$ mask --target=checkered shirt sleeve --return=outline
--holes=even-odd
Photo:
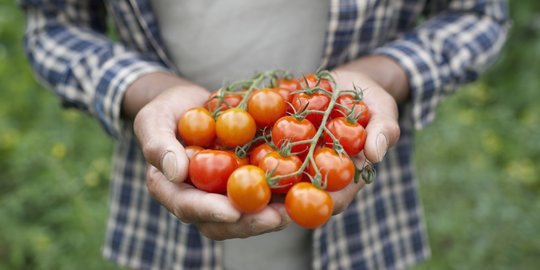
[[[113,42],[105,36],[106,32],[105,6],[99,1],[79,1],[75,0],[53,1],[26,0],[19,2],[26,16],[26,29],[24,41],[25,48],[32,67],[40,80],[60,97],[63,105],[67,107],[75,107],[88,112],[97,118],[107,133],[115,137],[119,135],[122,124],[120,116],[123,93],[132,82],[144,74],[160,70],[166,70],[165,66],[150,54],[142,54],[125,46]]]
[[[428,20],[421,24],[415,29],[405,34],[400,38],[374,50],[374,54],[381,54],[392,58],[402,66],[408,75],[413,105],[414,128],[420,129],[434,120],[436,107],[442,99],[462,85],[475,79],[496,59],[506,39],[508,27],[507,16],[507,1],[493,0],[454,0],[452,1],[433,1]]]

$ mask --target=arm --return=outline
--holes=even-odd
[[[507,17],[506,1],[475,1],[453,0],[440,7],[436,15],[403,37],[374,50],[372,54],[337,67],[333,72],[340,86],[351,89],[354,84],[366,89],[364,97],[372,113],[372,117],[367,127],[368,136],[364,150],[365,157],[361,156],[359,162],[366,158],[374,163],[381,161],[387,149],[397,142],[399,135],[397,104],[410,100],[413,105],[413,115],[416,128],[422,128],[434,119],[436,106],[441,99],[454,91],[460,85],[475,79],[492,63],[500,51],[506,37],[507,27],[506,23]],[[357,185],[337,194],[332,194],[340,209],[344,209],[362,186]]]
[[[169,181],[181,182],[185,178],[187,170],[187,159],[182,146],[176,139],[175,133],[177,120],[184,111],[192,107],[201,105],[208,95],[206,89],[173,74],[154,55],[144,54],[115,43],[105,36],[105,11],[101,1],[26,1],[22,0],[21,5],[26,16],[25,48],[33,68],[38,77],[55,92],[66,106],[76,107],[91,114],[98,119],[108,133],[117,137],[120,133],[123,120],[134,120],[134,129],[146,159],[150,165],[147,174],[147,185],[150,193],[181,220],[195,224],[210,238],[221,239],[254,235],[273,230],[287,223],[285,211],[279,206],[272,206],[257,214],[241,216],[223,195],[205,193],[183,183],[174,183]],[[173,153],[172,157],[164,153]]]
[[[57,94],[65,106],[76,107],[95,116],[107,132],[114,136],[118,136],[121,128],[121,102],[127,87],[140,77],[146,74],[159,71],[166,72],[166,67],[159,62],[155,56],[143,54],[113,42],[105,36],[106,28],[105,9],[101,1],[21,1],[21,5],[26,17],[26,30],[24,39],[25,49],[33,69],[41,81]]]
[[[376,49],[372,54],[394,60],[407,76],[407,87],[390,88],[386,89],[395,97],[398,102],[403,101],[403,97],[409,97],[413,106],[414,126],[419,129],[425,126],[435,119],[435,108],[443,98],[452,93],[462,85],[475,79],[492,64],[500,52],[506,38],[508,27],[507,3],[503,0],[451,0],[442,2],[432,10],[431,18],[412,31],[406,34],[401,38]],[[360,65],[365,59],[359,59],[354,65]],[[366,68],[361,68],[357,70],[363,72]]]

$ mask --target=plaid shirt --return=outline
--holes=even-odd
[[[378,177],[373,184],[365,187],[344,213],[335,216],[324,226],[313,231],[313,269],[403,269],[430,256],[411,157],[414,130],[421,128],[433,120],[437,105],[442,98],[451,93],[460,85],[476,78],[494,59],[503,45],[507,30],[507,6],[505,1],[483,0],[414,1],[410,0],[376,1],[331,0],[323,63],[329,69],[367,54],[382,54],[395,59],[406,71],[410,81],[411,98],[408,103],[400,105],[401,138],[378,166]],[[58,95],[66,106],[73,106],[90,113],[97,118],[108,133],[117,138],[111,184],[111,204],[104,255],[119,264],[138,269],[222,269],[221,244],[201,236],[194,226],[183,224],[150,197],[145,186],[145,162],[133,134],[129,123],[124,123],[120,117],[121,100],[126,87],[143,74],[160,70],[175,70],[164,48],[150,2],[146,0],[113,0],[109,1],[71,0],[58,1],[22,0],[20,3],[27,17],[25,44],[30,61],[38,77]],[[105,36],[107,23],[106,10],[113,16],[119,35],[119,42],[114,42]]]

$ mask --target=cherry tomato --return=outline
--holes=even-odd
[[[354,106],[354,116],[359,116],[357,122],[364,127],[366,127],[370,119],[371,115],[369,109],[364,101],[357,101],[352,95],[346,94],[347,95],[342,95],[337,98],[336,103],[337,103],[330,115],[333,118],[335,118],[349,115]],[[344,107],[337,105],[340,104],[348,109],[342,108]]]
[[[333,88],[329,80],[325,79],[321,79],[315,74],[308,74],[301,78],[299,80],[300,85],[301,89],[306,89],[309,87],[311,89],[315,87],[319,81],[320,80],[318,87],[326,90],[332,93],[333,89]],[[308,87],[306,87],[306,82],[307,80],[307,85]]]
[[[322,178],[322,186],[326,181],[326,190],[331,191],[335,191],[343,189],[345,187],[353,180],[355,172],[355,168],[351,159],[345,156],[340,156],[332,149],[324,147],[314,152],[313,158],[315,163],[321,174]],[[316,174],[315,170],[313,166],[308,166],[308,172],[313,178]]]
[[[184,147],[185,152],[189,160],[190,159],[191,159],[193,155],[194,155],[202,150],[204,150],[205,149],[199,146],[192,145]]]
[[[186,145],[195,145],[205,147],[211,144],[214,140],[216,136],[216,131],[215,129],[216,123],[209,111],[204,108],[200,107],[195,107],[185,112],[181,117],[178,123],[178,133],[180,137]]]
[[[306,117],[315,127],[319,127],[322,121],[324,112],[327,108],[332,98],[327,95],[319,92],[315,92],[314,94],[301,93],[295,94],[292,100],[292,106],[297,113],[304,109],[309,110],[317,110],[323,113],[308,113]]]
[[[273,90],[277,92],[283,99],[287,105],[287,109],[289,109],[288,102],[289,104],[292,100],[292,96],[293,98],[294,94],[292,94],[292,92],[285,88],[277,87],[279,88],[273,88]]]
[[[248,165],[237,168],[229,177],[227,184],[227,195],[232,205],[240,211],[244,213],[255,213],[267,206],[271,198],[271,192],[266,180],[264,171],[253,165]]]
[[[282,147],[286,142],[297,142],[310,139],[314,137],[316,130],[312,123],[306,119],[298,120],[291,116],[286,116],[279,119],[274,125],[272,129],[272,140],[274,144],[278,149]],[[309,148],[310,144],[309,141],[305,143],[301,143],[292,147],[291,148],[292,153],[301,153],[305,151]]]
[[[302,89],[298,80],[295,78],[287,79],[283,78],[279,80],[278,79],[277,87],[286,89],[290,92],[294,92],[294,91]]]
[[[262,158],[259,164],[259,167],[268,174],[268,173],[273,172],[272,177],[275,176],[285,175],[296,172],[299,170],[302,165],[302,161],[299,157],[295,156],[291,156],[285,157],[280,155],[277,151],[273,151]],[[302,178],[302,173],[281,179],[275,183],[276,188],[271,186],[272,192],[280,194],[284,194],[296,183],[300,182]]]
[[[185,152],[189,160],[191,160],[192,156],[204,149],[205,148],[203,148],[199,146],[190,145],[192,146],[187,146],[183,149],[185,149]],[[192,184],[190,183],[192,183],[190,177],[189,179],[189,175],[185,180],[184,183]]]
[[[227,180],[233,171],[238,168],[238,163],[234,156],[229,152],[217,150],[202,150],[193,156],[190,161],[188,174],[194,186],[203,191],[215,193],[225,193],[227,186]]]
[[[352,157],[362,151],[364,147],[367,136],[367,133],[363,126],[362,126],[356,122],[351,123],[344,117],[340,117],[332,119],[328,122],[326,126],[329,132],[335,136],[338,140],[341,145],[347,154]],[[332,148],[333,146],[333,141],[331,136],[327,132],[324,135],[324,140],[327,147]]]
[[[253,117],[244,110],[237,108],[232,108],[223,112],[216,120],[216,133],[218,138],[223,145],[230,147],[242,146],[250,141],[254,138],[256,131],[256,125]]]
[[[262,127],[267,127],[273,125],[280,117],[285,116],[286,112],[286,104],[283,98],[279,93],[274,90],[268,88],[264,88],[257,91],[249,98],[248,103],[248,112],[254,119],[257,124]]]
[[[219,110],[223,111],[227,109],[236,107],[242,100],[243,99],[243,95],[239,94],[227,94],[223,95],[223,99],[221,101],[220,99],[216,97],[218,93],[212,93],[204,105],[208,110],[212,112],[217,110],[219,103]]]
[[[242,158],[241,158],[237,155],[236,155],[235,151],[228,150],[225,152],[228,152],[232,154],[236,160],[239,166],[249,165],[249,158],[246,156]]]
[[[263,143],[254,148],[250,156],[250,164],[257,166],[258,166],[261,159],[269,153],[274,151],[274,150],[271,146],[266,143]]]
[[[333,202],[331,196],[325,191],[317,188],[310,183],[306,182],[299,182],[290,189],[285,198],[285,204],[286,210],[290,218],[296,223],[304,228],[313,229],[322,225],[328,221],[333,211]]]

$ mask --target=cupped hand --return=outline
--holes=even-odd
[[[218,240],[233,238],[243,238],[281,229],[287,225],[288,218],[282,204],[272,204],[256,214],[242,214],[232,206],[225,195],[205,192],[183,182],[187,176],[189,162],[183,146],[176,138],[176,132],[178,120],[183,113],[192,107],[201,106],[208,96],[208,92],[200,88],[183,85],[171,87],[157,95],[138,112],[134,121],[134,130],[148,165],[146,184],[151,195],[179,219],[183,222],[196,225],[201,233],[211,239]]]
[[[363,99],[370,111],[371,115],[370,121],[366,127],[367,137],[364,149],[361,153],[352,158],[358,168],[364,168],[369,163],[374,164],[382,161],[388,149],[394,145],[399,138],[400,132],[398,121],[398,110],[396,101],[392,95],[370,77],[364,73],[346,68],[337,68],[332,73],[339,89],[352,89],[356,88],[363,93]],[[358,191],[365,186],[364,180],[357,183],[352,182],[344,189],[330,193],[334,201],[334,214],[339,214],[345,210],[355,197]]]

